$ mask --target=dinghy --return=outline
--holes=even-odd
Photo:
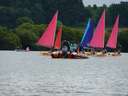
[[[94,52],[91,53],[94,53],[96,57],[97,56],[104,56],[105,55],[102,51],[104,47],[104,43],[105,31],[105,10],[104,10],[100,19],[98,23],[95,31],[93,35],[89,45],[90,45],[91,48],[93,48]],[[100,54],[98,51],[97,51],[95,50],[101,50]]]
[[[118,17],[117,15],[116,20],[113,27],[112,31],[107,43],[106,47],[111,48],[111,49],[116,51],[112,52],[108,52],[110,53],[107,55],[116,56],[120,56],[121,54],[120,55],[120,50],[115,49],[117,48],[117,39],[119,30],[118,25],[119,27],[119,15]]]
[[[49,48],[52,50],[50,54],[52,58],[70,58],[74,59],[87,58],[87,56],[85,56],[78,54],[72,54],[71,52],[67,52],[66,55],[68,56],[64,56],[64,53],[62,49],[61,51],[61,43],[62,29],[62,24],[60,27],[56,36],[56,33],[57,21],[58,15],[58,11],[57,11],[51,21],[47,28],[41,37],[41,39],[40,37],[37,43],[37,45],[38,45]],[[56,37],[56,40],[55,38]]]

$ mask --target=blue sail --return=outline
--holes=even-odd
[[[89,47],[89,44],[92,38],[94,29],[94,25],[92,20],[90,18],[87,25],[87,29],[86,27],[84,34],[80,43],[81,47],[86,48],[84,47]]]

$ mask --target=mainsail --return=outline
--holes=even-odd
[[[104,48],[104,43],[105,29],[105,9],[104,12],[103,12],[101,17],[99,21],[93,36],[91,42],[90,41],[90,46],[94,48]]]
[[[54,45],[55,32],[56,32],[57,21],[58,15],[58,11],[57,11],[51,21],[47,28],[41,37],[38,41],[37,44],[48,48],[52,48]]]
[[[91,19],[89,19],[88,23],[83,36],[80,44],[83,48],[85,47],[89,47],[89,44],[91,40],[93,35],[94,27],[93,20]]]
[[[55,43],[54,48],[55,49],[60,49],[61,47],[61,42],[62,30],[62,24],[59,29],[57,34]]]
[[[112,49],[116,48],[117,44],[117,39],[119,28],[118,29],[119,21],[119,16],[117,16],[116,20],[114,25],[110,36],[106,46],[110,48],[114,48]]]

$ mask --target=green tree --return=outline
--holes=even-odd
[[[128,52],[128,37],[127,39],[128,35],[128,29],[125,33],[125,30],[124,32],[120,32],[118,38],[118,44],[121,49],[121,51],[126,52]]]
[[[1,7],[0,5],[0,25],[13,28],[16,26],[16,21],[15,10],[11,7]]]
[[[40,27],[38,26],[37,26],[35,27],[33,24],[27,23],[25,23],[21,25],[16,28],[16,34],[20,37],[23,47],[23,48],[27,48],[25,47],[28,46],[33,47],[31,46],[35,45],[36,42],[39,34],[38,30],[39,31],[39,29],[38,29]],[[37,27],[38,27],[38,28],[35,28]],[[37,31],[37,35],[36,33]]]
[[[12,32],[11,31],[10,33],[8,29],[4,27],[0,27],[0,42],[1,46],[0,49],[11,49],[20,48],[21,46],[20,39],[17,35]]]
[[[17,25],[20,25],[24,23],[29,23],[33,24],[34,22],[28,17],[19,17],[16,21]]]

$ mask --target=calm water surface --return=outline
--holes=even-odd
[[[122,54],[122,56],[116,57],[92,57],[88,59],[79,59],[75,60],[65,59],[52,59],[49,57],[45,56],[41,56],[39,52],[25,52],[5,51],[0,51],[0,96],[128,96],[128,54]]]

